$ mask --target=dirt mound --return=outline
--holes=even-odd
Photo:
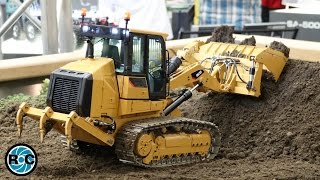
[[[215,28],[211,36],[206,41],[206,43],[213,42],[219,42],[235,44],[235,38],[233,38],[234,29],[233,27],[226,26],[222,26]],[[270,43],[269,47],[272,49],[282,52],[287,57],[289,57],[290,48],[289,48],[282,43],[277,41],[274,41]],[[247,38],[243,40],[238,44],[242,45],[245,45],[256,46],[256,40],[254,36],[249,37],[251,38]],[[240,53],[237,51],[233,52],[232,51],[231,56],[235,57]]]
[[[262,83],[262,95],[258,98],[240,95],[212,93],[207,94],[196,93],[191,100],[184,103],[181,108],[185,116],[197,119],[212,121],[218,125],[222,134],[222,147],[217,158],[211,162],[169,168],[147,169],[136,167],[119,162],[114,154],[109,151],[101,151],[91,155],[75,153],[65,149],[60,142],[60,135],[54,131],[49,132],[46,136],[44,144],[39,142],[38,122],[26,118],[22,137],[18,138],[16,134],[15,117],[17,105],[13,105],[0,113],[0,140],[1,144],[0,155],[3,157],[9,147],[17,143],[26,143],[30,145],[37,151],[39,159],[37,169],[31,174],[32,178],[50,179],[54,178],[65,179],[75,178],[80,179],[187,179],[216,179],[220,178],[229,179],[320,179],[320,120],[320,113],[318,109],[320,105],[320,64],[290,60],[286,66],[278,82],[274,82],[271,75],[265,72]],[[4,165],[4,159],[0,158],[0,177],[11,179],[16,178],[7,171]]]
[[[60,135],[54,131],[49,132],[46,136],[44,143],[40,144],[38,122],[25,118],[24,129],[21,139],[17,137],[17,130],[15,124],[15,116],[18,109],[18,104],[10,104],[7,109],[0,111],[0,156],[4,157],[8,148],[17,143],[26,143],[32,146],[38,154],[39,160],[37,169],[31,174],[31,178],[50,179],[56,178],[63,179],[197,179],[316,179],[320,179],[320,64],[289,60],[278,82],[274,82],[271,75],[265,71],[262,80],[262,94],[259,98],[248,96],[232,94],[223,94],[214,92],[205,94],[201,93],[195,93],[192,99],[182,104],[181,108],[184,116],[196,119],[214,122],[220,129],[222,136],[222,147],[217,158],[213,161],[192,165],[154,169],[144,169],[119,162],[113,152],[108,149],[97,151],[90,155],[82,153],[75,153],[65,149],[60,141]],[[235,43],[232,36],[233,28],[223,27],[215,30],[212,37],[208,41]],[[0,158],[0,177],[10,179],[16,178],[5,169],[4,158]],[[281,51],[287,56],[290,50],[278,42],[273,42],[269,47]],[[35,99],[33,105],[43,109],[45,97]],[[243,41],[242,44],[254,45],[256,40],[252,37]],[[238,52],[231,52],[231,56],[238,56]]]
[[[280,42],[275,41],[271,42],[269,47],[272,49],[277,50],[283,53],[285,53],[283,54],[287,57],[289,57],[289,55],[290,49],[282,43]]]
[[[234,29],[233,27],[225,26],[221,26],[216,28],[215,28],[213,32],[211,37],[207,39],[206,43],[211,42],[218,42],[231,43],[235,43],[235,38],[233,38]]]
[[[15,121],[12,120],[15,119],[15,116],[19,108],[19,105],[18,104],[14,104],[14,105],[9,106],[5,111],[0,114],[0,123],[1,127],[11,127],[15,125]]]
[[[251,38],[247,38],[240,42],[239,44],[242,45],[247,45],[256,46],[256,41],[254,36],[249,37]]]
[[[222,135],[222,148],[220,154],[220,158],[239,159],[248,157],[254,159],[276,158],[286,156],[291,156],[297,159],[306,160],[315,163],[320,163],[320,113],[319,109],[320,103],[320,64],[289,60],[285,68],[281,77],[277,83],[272,79],[270,74],[265,73],[262,82],[262,95],[258,98],[232,94],[208,93],[210,94],[198,94],[189,103],[185,103],[182,108],[185,116],[192,118],[211,121],[218,125]]]

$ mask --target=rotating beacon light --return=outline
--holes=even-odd
[[[84,23],[84,17],[86,16],[87,10],[86,8],[82,8],[81,11],[81,17],[82,17],[81,22],[81,26],[80,29],[81,27],[81,31]]]
[[[128,21],[130,21],[131,13],[128,11],[126,11],[124,17],[125,22],[126,20],[125,29],[127,30]]]

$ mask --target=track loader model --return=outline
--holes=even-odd
[[[88,45],[85,58],[70,63],[52,72],[47,98],[47,106],[44,110],[31,107],[26,103],[21,103],[16,119],[19,134],[20,136],[23,129],[23,117],[26,116],[39,121],[41,143],[52,128],[66,137],[66,143],[69,148],[79,144],[95,144],[105,146],[114,146],[117,156],[121,161],[145,167],[159,167],[191,163],[211,159],[217,155],[221,141],[219,130],[213,123],[204,121],[180,117],[179,105],[191,97],[194,90],[205,92],[212,91],[226,93],[234,93],[252,96],[260,96],[260,85],[263,68],[268,69],[277,80],[288,58],[281,52],[267,48],[260,48],[252,46],[196,41],[187,45],[171,60],[167,58],[165,42],[166,35],[155,32],[141,31],[133,29],[94,25],[82,26],[82,35],[87,38]],[[183,94],[173,99],[168,92],[179,87],[187,87]]]

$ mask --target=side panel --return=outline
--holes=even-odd
[[[99,77],[99,73],[97,73],[93,75],[94,80],[93,82],[92,99],[91,109],[91,113],[90,117],[95,118],[100,118],[101,116],[101,107],[103,103],[102,99],[103,95],[103,76]]]
[[[148,100],[128,100],[120,99],[120,111],[121,115],[126,115],[130,114],[146,112],[146,111],[150,111],[150,101]]]
[[[166,102],[166,100],[160,101],[141,100],[128,100],[120,99],[120,103],[119,110],[120,115],[125,115],[142,113],[153,112],[161,111],[165,108]]]
[[[119,92],[119,97],[122,97],[123,92],[123,88],[124,84],[123,86],[124,82],[123,84],[124,78],[125,77],[121,75],[117,75],[118,86]]]
[[[117,116],[118,111],[117,106],[118,108],[119,99],[118,86],[116,80],[117,79],[113,76],[104,76],[103,85],[103,89],[102,100],[103,102],[101,107],[101,111],[102,115],[107,115],[113,117]]]
[[[145,77],[127,76],[117,75],[118,84],[119,88],[119,93],[120,99],[119,103],[118,116],[122,116],[142,113],[146,113],[162,111],[165,107],[167,103],[166,100],[152,101],[149,98],[149,94],[148,90],[147,81]]]
[[[120,98],[127,99],[149,99],[149,95],[148,90],[147,81],[145,77],[137,77],[127,76],[123,76],[123,81],[122,90],[120,90]],[[119,87],[121,87],[120,85]]]
[[[99,60],[90,62],[93,64],[97,64],[97,67],[95,71],[93,71],[93,85],[92,98],[91,113],[91,117],[94,118],[99,118],[105,114],[103,113],[107,113],[106,105],[111,101],[113,101],[109,99],[112,98],[110,99],[117,97],[113,94],[117,94],[118,89],[115,83],[115,70],[114,63],[111,61],[107,61],[110,59],[103,59]],[[106,86],[109,91],[109,92],[103,88],[105,88]],[[103,63],[106,61],[108,63]],[[115,88],[116,89],[111,89],[111,88]],[[104,101],[107,100],[107,102]]]

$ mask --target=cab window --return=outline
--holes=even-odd
[[[144,73],[144,50],[144,36],[136,35],[135,34],[132,38],[132,72],[135,73]]]
[[[149,90],[150,98],[155,100],[165,98],[166,86],[165,68],[164,53],[164,43],[162,38],[157,36],[148,36],[148,73],[147,77],[148,77]]]
[[[107,38],[105,39],[101,39],[95,42],[94,55],[96,57],[105,57],[110,58],[114,61],[116,69],[116,72],[123,72],[124,70],[123,59],[122,46],[122,40],[112,39]]]

